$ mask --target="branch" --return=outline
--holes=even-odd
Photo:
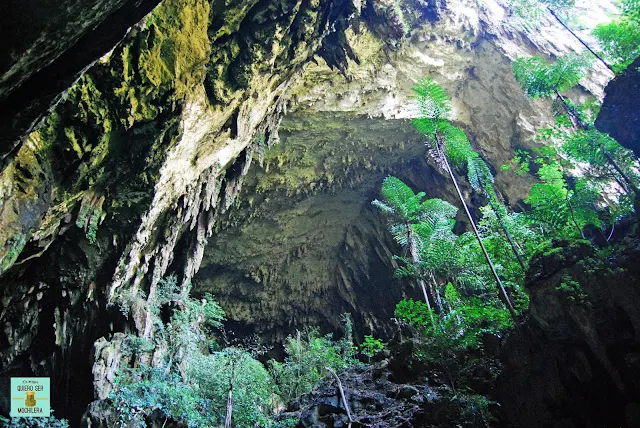
[[[592,54],[615,75],[617,74],[612,67],[600,56],[592,49],[575,33],[565,24],[551,8],[547,7],[548,10],[555,19],[568,31]]]
[[[327,367],[326,369],[330,372],[332,376],[336,379],[341,396],[343,404],[346,410],[349,421],[349,427],[351,427],[351,424],[355,421],[352,416],[347,402],[346,397],[341,381],[335,372],[331,368]]]

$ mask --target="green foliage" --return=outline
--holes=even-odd
[[[148,297],[139,292],[120,295],[119,299],[123,312],[128,315],[132,310],[140,311],[144,309],[151,318],[156,331],[153,339],[129,335],[125,338],[122,349],[124,355],[138,357],[159,349],[163,350],[162,358],[154,358],[155,367],[141,366],[133,368],[121,368],[116,372],[115,388],[108,399],[119,415],[121,426],[137,425],[145,426],[145,418],[156,411],[171,420],[195,427],[220,425],[224,418],[226,410],[226,395],[222,403],[210,394],[210,390],[218,391],[229,387],[231,381],[238,390],[237,406],[234,418],[240,427],[264,422],[272,407],[262,406],[254,407],[250,402],[258,403],[257,393],[262,399],[266,394],[271,401],[273,386],[266,371],[259,362],[233,348],[211,355],[203,355],[202,351],[207,352],[207,335],[222,324],[224,313],[218,304],[208,295],[200,301],[189,297],[189,286],[181,288],[175,276],[170,276],[159,281]],[[239,377],[229,380],[229,359],[238,354]],[[163,308],[171,311],[170,322],[165,325],[159,315]],[[251,392],[244,394],[245,389]],[[206,389],[202,386],[206,381]]]
[[[524,175],[530,173],[530,167],[529,162],[530,164],[531,157],[530,153],[524,150],[520,149],[516,149],[514,159],[514,161],[518,166],[515,172],[518,175]]]
[[[466,135],[463,130],[448,123],[443,125],[441,131],[444,138],[444,151],[446,156],[452,167],[457,167],[464,166],[473,152],[471,145]]]
[[[219,419],[223,420],[226,412],[227,396],[230,385],[233,385],[233,404],[232,421],[235,426],[268,426],[274,409],[274,400],[275,386],[271,377],[263,365],[244,350],[236,348],[227,348],[222,351],[207,355],[199,355],[192,360],[189,366],[189,376],[193,384],[197,386],[196,391],[210,403],[210,407],[216,415],[220,415]]]
[[[544,16],[548,14],[548,10],[549,8],[558,14],[564,15],[568,15],[575,4],[575,0],[509,0],[508,4],[515,14],[526,20],[526,24],[536,23]]]
[[[370,335],[366,335],[364,341],[361,346],[362,353],[370,358],[374,357],[377,354],[384,349],[384,344],[381,340],[377,339]]]
[[[10,421],[3,421],[4,418],[0,417],[0,422],[5,422],[4,426],[15,428],[67,428],[70,426],[68,421],[65,419],[58,419],[53,416],[53,410],[51,410],[52,415],[48,417],[25,417],[11,418]]]
[[[1,259],[0,268],[0,272],[4,272],[11,266],[15,263],[27,242],[27,238],[22,235],[17,235],[7,240],[5,246],[8,247],[8,251],[6,253]]]
[[[420,132],[424,134],[432,134],[439,130],[440,121],[449,119],[451,111],[451,100],[445,89],[440,86],[430,78],[426,77],[416,83],[412,89],[416,93],[420,119],[415,119],[414,124],[418,123],[417,127],[421,128]]]
[[[525,202],[531,205],[531,210],[526,214],[533,222],[543,226],[547,232],[565,239],[571,239],[579,237],[583,228],[587,225],[601,226],[595,207],[598,195],[584,180],[576,179],[575,190],[569,190],[563,174],[555,162],[541,165],[538,174],[542,182],[533,185]]]
[[[480,157],[477,153],[473,152],[467,159],[468,179],[470,184],[474,190],[486,191],[484,190],[493,183],[494,179],[492,174],[487,164]]]
[[[382,190],[384,202],[375,200],[371,203],[386,214],[396,216],[390,228],[395,239],[401,246],[409,246],[409,232],[408,227],[412,227],[412,232],[426,234],[428,229],[432,233],[444,223],[449,225],[449,220],[455,217],[457,209],[447,202],[436,198],[423,201],[426,195],[423,191],[416,194],[403,182],[398,178],[389,176],[383,181]]]
[[[82,205],[79,211],[76,221],[76,226],[85,230],[86,237],[90,244],[95,244],[97,236],[97,232],[102,215],[102,198],[97,205],[87,201],[83,200]]]
[[[627,18],[636,22],[640,22],[640,0],[622,0],[622,5],[621,9],[623,13],[623,16]]]
[[[278,392],[282,399],[287,402],[301,395],[311,391],[327,374],[327,367],[338,372],[355,363],[353,342],[344,341],[333,341],[332,335],[320,336],[317,330],[309,329],[302,333],[298,332],[295,337],[289,336],[285,344],[286,357],[283,363],[273,360],[269,362],[270,370],[277,385]]]
[[[399,320],[418,328],[422,329],[430,325],[430,311],[427,305],[423,302],[419,301],[415,301],[412,299],[403,299],[396,305],[395,312],[395,317]]]
[[[576,85],[585,76],[585,70],[590,66],[590,61],[583,55],[571,53],[558,58],[555,62],[550,64],[541,57],[522,57],[516,60],[513,64],[513,70],[516,80],[525,91],[527,96],[531,98],[547,97],[557,93],[560,93]]]
[[[487,334],[501,334],[513,325],[509,313],[499,302],[475,297],[466,298],[461,296],[450,282],[446,287],[444,299],[450,308],[448,313],[439,314],[437,325],[433,327],[428,316],[429,310],[420,302],[402,300],[396,307],[396,315],[398,319],[416,327],[422,334],[422,341],[415,351],[413,357],[419,361],[438,367],[444,372],[449,379],[452,389],[458,383],[458,379],[464,376],[465,368],[470,359],[470,351],[481,350],[482,346],[482,335]]]
[[[162,368],[152,368],[144,366],[132,369],[120,369],[117,373],[114,383],[114,388],[109,397],[110,401],[117,412],[120,426],[133,426],[146,427],[145,417],[158,410],[164,417],[183,423],[189,427],[197,427],[215,424],[218,419],[211,409],[209,401],[200,396],[191,385],[186,382],[177,374]]]
[[[578,281],[576,281],[571,275],[567,274],[563,277],[562,283],[556,287],[556,291],[560,292],[562,296],[570,302],[583,303],[583,304],[587,302],[587,297]]]
[[[610,62],[616,73],[620,72],[627,68],[636,58],[640,56],[640,2],[637,0],[623,0],[622,7],[622,17],[605,24],[600,24],[594,29],[593,33],[603,50],[606,57]]]

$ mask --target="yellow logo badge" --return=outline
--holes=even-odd
[[[12,418],[21,417],[49,417],[51,413],[50,410],[50,378],[11,378],[11,404],[10,415]]]

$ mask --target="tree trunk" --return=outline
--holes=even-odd
[[[444,151],[440,135],[436,135],[436,143],[438,151],[441,155],[446,169],[453,183],[459,198],[472,227],[474,233],[489,267],[496,282],[499,294],[515,322],[517,318],[515,310],[497,273],[489,255],[482,241],[475,223],[459,187],[457,180],[454,175]]]
[[[548,7],[547,9],[556,20],[559,23],[579,41],[588,51],[592,54],[606,67],[615,75],[617,74],[612,67],[599,55],[592,49],[575,33],[564,23],[552,9]]]
[[[225,428],[231,428],[232,417],[233,399],[232,393],[233,389],[232,385],[231,384],[228,392],[227,403],[226,411],[225,424]]]
[[[492,208],[497,218],[501,228],[506,237],[517,260],[522,269],[523,272],[526,272],[526,266],[519,251],[512,238],[512,237],[507,228],[501,213],[496,196],[492,188],[489,186],[487,193],[489,197],[489,201]]]
[[[233,399],[233,385],[235,373],[235,361],[232,360],[231,365],[231,372],[229,380],[229,385],[227,401],[225,421],[225,428],[231,428],[232,421]]]
[[[420,261],[420,257],[418,252],[417,243],[413,230],[410,223],[406,222],[405,224],[407,228],[408,238],[408,242],[412,259],[412,261],[417,265]],[[423,278],[418,277],[418,281],[421,288],[423,292],[425,301],[427,306],[429,310],[432,325],[435,331],[436,325],[428,295],[425,283]]]
[[[432,282],[433,290],[434,294],[435,292],[437,306],[438,306],[439,313],[444,314],[444,308],[442,302],[442,301],[438,288],[438,284],[433,273],[430,272],[430,277]]]
[[[622,178],[629,188],[636,194],[636,198],[640,197],[640,190],[622,170],[614,159],[603,149],[604,154],[607,161]],[[568,114],[573,125],[578,128],[585,130],[587,129],[587,125],[583,122],[573,109],[570,108],[565,98],[556,90],[556,95],[562,104],[563,108]],[[626,190],[623,185],[623,190]]]

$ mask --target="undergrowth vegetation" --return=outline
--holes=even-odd
[[[563,93],[577,84],[585,75],[591,61],[587,55],[570,54],[550,63],[539,57],[519,58],[513,65],[514,76],[529,98],[552,98],[557,119],[554,124],[538,129],[537,140],[543,145],[531,150],[518,149],[512,162],[501,167],[501,173],[532,174],[538,178],[524,200],[526,208],[520,212],[512,212],[503,202],[493,186],[494,178],[491,169],[473,149],[464,132],[452,125],[450,117],[451,105],[447,93],[428,77],[414,86],[420,114],[414,121],[415,128],[426,137],[431,150],[431,156],[449,177],[457,191],[458,201],[470,223],[471,231],[454,234],[457,210],[452,203],[438,199],[428,199],[424,192],[416,193],[397,177],[387,177],[381,186],[382,201],[372,201],[389,219],[389,231],[404,250],[393,257],[400,262],[395,275],[416,281],[424,301],[405,299],[397,304],[395,314],[398,321],[415,329],[420,339],[412,352],[412,363],[427,365],[442,373],[452,394],[477,403],[483,424],[490,424],[490,399],[476,393],[467,376],[473,367],[484,366],[496,376],[500,365],[496,356],[486,352],[484,343],[492,337],[501,337],[518,322],[516,314],[528,309],[528,297],[524,290],[524,281],[530,261],[539,254],[552,254],[555,243],[560,241],[579,242],[589,238],[592,244],[606,245],[613,237],[617,223],[633,220],[634,205],[639,195],[640,170],[636,157],[610,137],[597,131],[593,125],[599,106],[594,99],[577,106]],[[566,276],[556,290],[570,304],[587,304],[579,281]],[[457,182],[463,176],[486,205],[479,208],[480,218],[475,219]]]
[[[355,356],[359,349],[353,344],[352,319],[346,314],[344,318],[345,335],[339,340],[310,328],[289,337],[284,345],[286,357],[283,362],[271,360],[264,364],[259,359],[267,350],[255,340],[231,341],[222,326],[225,314],[209,294],[198,300],[189,296],[189,288],[181,290],[174,276],[160,280],[151,299],[139,293],[118,296],[123,314],[130,316],[144,308],[153,321],[155,335],[147,338],[129,335],[122,347],[132,364],[117,371],[113,389],[107,401],[117,413],[119,426],[146,426],[152,418],[184,424],[189,427],[222,426],[227,422],[239,427],[259,426],[266,427],[285,426],[287,422],[274,420],[275,411],[291,400],[310,391],[327,376],[330,369],[338,373],[357,363]]]

